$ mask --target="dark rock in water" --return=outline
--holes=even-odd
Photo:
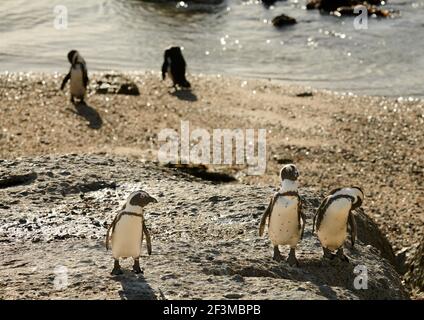
[[[95,89],[97,94],[113,94],[132,95],[136,95],[136,96],[140,95],[139,89],[138,89],[137,85],[124,77],[119,75],[110,75],[108,74],[104,76],[104,79],[98,81]]]
[[[321,0],[310,0],[306,5],[306,7],[308,10],[319,9],[320,1]]]
[[[368,15],[375,15],[381,17],[390,17],[393,13],[392,11],[383,9],[376,6],[384,5],[387,1],[373,0],[364,1],[358,0],[311,0],[306,5],[307,9],[318,9],[327,12],[336,12],[340,16],[346,15],[350,16],[353,15],[357,15],[354,11],[355,7],[359,5],[367,7]]]
[[[282,1],[280,0],[262,0],[262,4],[266,7],[268,8],[269,7],[275,4],[278,1]]]
[[[388,10],[384,9],[381,9],[374,6],[368,6],[367,8],[368,16],[375,15],[379,17],[387,17],[391,16],[392,12]],[[338,13],[342,16],[354,16],[358,15],[357,11],[355,14],[355,9],[356,5],[351,7],[339,7],[334,11]]]
[[[272,22],[275,27],[281,27],[291,25],[293,25],[297,23],[296,19],[295,19],[284,14],[282,14],[278,16],[274,18],[273,18]]]
[[[319,9],[321,9],[325,11],[334,11],[338,9],[336,8],[343,7],[350,7],[354,5],[358,4],[359,1],[347,0],[321,0],[319,5]]]

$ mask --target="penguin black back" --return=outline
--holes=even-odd
[[[167,73],[171,77],[174,86],[178,85],[185,88],[190,88],[191,86],[187,80],[185,76],[186,68],[186,62],[182,54],[180,47],[172,47],[164,51],[164,61],[162,67],[162,78],[165,79]]]

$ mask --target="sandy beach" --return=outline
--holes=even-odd
[[[238,179],[237,184],[266,187],[278,185],[278,169],[285,163],[295,162],[301,172],[300,186],[322,195],[336,187],[348,185],[360,185],[365,192],[364,211],[374,220],[393,246],[395,253],[404,253],[407,262],[412,259],[424,235],[423,189],[424,163],[423,140],[424,104],[421,100],[404,98],[362,97],[293,86],[281,85],[274,81],[242,79],[219,76],[190,75],[189,79],[193,85],[192,91],[173,92],[169,82],[162,82],[159,73],[129,73],[121,76],[136,84],[140,92],[139,96],[96,93],[96,81],[103,79],[105,74],[90,74],[90,87],[86,107],[75,107],[69,101],[69,95],[58,90],[63,74],[33,74],[16,73],[0,75],[0,158],[9,160],[44,155],[80,154],[103,153],[156,163],[159,146],[158,133],[165,128],[179,130],[182,121],[188,121],[193,128],[215,129],[262,128],[267,130],[267,166],[265,174],[257,176],[246,175],[246,166],[210,166],[209,169],[227,173]],[[410,289],[414,298],[423,294]]]

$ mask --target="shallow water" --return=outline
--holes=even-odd
[[[349,91],[359,94],[424,97],[424,0],[410,1],[389,1],[390,8],[399,9],[402,16],[392,19],[369,19],[367,30],[355,30],[352,18],[339,18],[305,10],[303,0],[278,1],[273,8],[266,9],[261,3],[253,1],[225,0],[221,4],[210,5],[166,3],[131,0],[81,0],[65,1],[38,0],[32,2],[20,0],[2,0],[0,4],[0,71],[53,71],[66,72],[68,68],[66,53],[71,49],[77,48],[86,60],[90,71],[126,70],[160,70],[163,49],[171,44],[183,46],[190,73],[228,74],[243,77],[271,78],[287,82],[340,91]],[[54,27],[54,5],[65,5],[68,11],[68,28],[60,31]],[[299,20],[297,25],[278,30],[272,26],[271,19],[282,12]]]

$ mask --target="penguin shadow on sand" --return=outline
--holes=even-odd
[[[150,286],[143,275],[144,274],[136,274],[131,271],[127,270],[123,270],[123,274],[115,276],[111,279],[120,283],[123,289],[119,291],[120,298],[123,300],[157,300],[157,297],[154,291]]]
[[[72,110],[71,111],[80,116],[84,118],[88,123],[89,128],[94,129],[100,129],[102,126],[103,122],[101,117],[99,113],[92,107],[86,104],[85,101],[82,101],[78,103],[74,103],[75,110],[76,111]]]
[[[173,96],[179,98],[177,99],[190,102],[194,102],[198,100],[197,96],[190,90],[192,89],[176,89],[173,91],[168,92]]]

